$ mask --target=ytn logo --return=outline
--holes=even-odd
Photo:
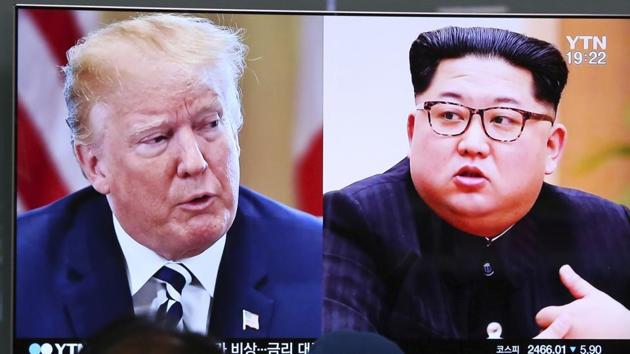
[[[583,36],[579,35],[574,37],[570,36],[566,36],[567,41],[568,40],[571,50],[591,50],[589,49],[598,50],[605,50],[607,45],[606,36]],[[581,48],[577,46],[581,44]]]
[[[37,344],[39,343],[32,343],[29,347],[29,354],[54,354],[52,353],[61,354],[76,354],[82,349],[83,345],[80,343],[54,343],[54,345],[49,343]]]

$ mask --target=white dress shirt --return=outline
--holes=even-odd
[[[126,263],[126,269],[134,307],[135,315],[154,316],[157,312],[157,308],[167,299],[165,287],[152,277],[163,265],[172,262],[184,264],[193,274],[193,280],[191,284],[184,287],[182,294],[183,324],[186,330],[203,334],[207,334],[211,308],[211,302],[214,292],[218,270],[223,252],[227,235],[224,235],[210,247],[200,254],[196,256],[175,261],[170,261],[160,256],[153,251],[134,240],[122,227],[116,217],[112,214],[117,238],[123,252]]]

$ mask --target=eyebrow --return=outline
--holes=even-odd
[[[135,140],[148,133],[151,133],[152,131],[156,131],[164,127],[169,125],[169,121],[168,117],[163,117],[156,119],[151,119],[150,121],[140,122],[131,126],[129,129],[132,133],[128,136],[133,140]],[[142,113],[146,115],[146,112]]]
[[[143,110],[139,110],[133,113],[151,117],[145,121],[138,122],[130,127],[131,134],[129,136],[132,140],[136,140],[142,136],[167,126],[171,125],[171,116],[162,111],[153,109],[145,109]],[[195,112],[192,116],[192,121],[197,121],[201,120],[209,113],[215,113],[221,117],[223,112],[223,108],[219,101],[219,100],[214,99],[204,103],[195,108]]]
[[[186,113],[191,113],[193,120],[198,120],[202,116],[208,113],[216,113],[222,117],[224,108],[218,96],[215,94],[208,97],[204,97],[204,99],[195,101],[190,104],[185,104],[183,107]]]
[[[494,104],[520,104],[520,103],[521,102],[514,98],[506,96],[501,96],[494,98],[493,103]],[[451,98],[459,100],[461,100],[465,97],[463,95],[456,92],[448,91],[444,92],[442,92],[439,96],[439,97],[444,98]]]
[[[516,104],[520,104],[520,101],[510,97],[498,97],[494,99],[494,102],[498,104],[503,103]]]
[[[223,113],[223,108],[220,104],[216,103],[212,103],[214,104],[204,105],[198,108],[192,116],[192,120],[198,120],[204,118],[210,113],[215,113],[220,117],[222,117]]]

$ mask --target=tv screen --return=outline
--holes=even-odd
[[[148,62],[125,72],[134,78],[145,68],[158,70],[133,81],[144,87],[134,90],[140,97],[127,105],[126,111],[138,112],[132,129],[152,134],[129,144],[112,143],[128,152],[130,167],[141,176],[153,175],[150,182],[129,190],[131,200],[152,224],[161,206],[173,202],[162,225],[180,223],[165,235],[181,232],[185,239],[198,226],[204,239],[218,225],[227,225],[216,242],[202,252],[160,256],[163,261],[187,259],[194,263],[203,256],[216,273],[196,275],[193,281],[210,294],[204,309],[209,313],[193,332],[206,333],[210,316],[218,326],[227,307],[220,298],[233,303],[234,310],[227,321],[234,322],[234,334],[211,333],[218,337],[249,338],[315,338],[319,332],[321,287],[322,143],[322,16],[221,13],[124,12],[88,9],[21,7],[17,10],[16,99],[16,259],[15,351],[42,350],[57,345],[75,351],[83,339],[83,330],[103,329],[111,320],[94,327],[96,315],[73,311],[83,306],[62,290],[67,279],[66,268],[59,279],[36,280],[38,265],[31,264],[23,242],[30,243],[30,228],[48,208],[91,189],[91,173],[80,164],[83,155],[72,148],[93,146],[97,142],[82,140],[81,133],[69,128],[71,119],[81,114],[66,105],[64,81],[74,69],[74,88],[80,85],[79,75],[99,75],[95,58],[103,54],[97,39],[93,56],[70,68],[68,49],[87,47],[85,36],[113,23],[140,18],[128,28],[156,37],[147,46],[170,59],[163,60],[175,67],[170,79],[155,85],[146,83],[151,79],[162,80],[162,69],[144,53],[135,59]],[[97,85],[116,79],[128,89],[117,76],[121,66],[113,61],[133,57],[127,42],[112,40],[104,66],[113,63],[112,76],[89,81]],[[67,331],[52,323],[52,315],[35,309],[28,297],[34,287],[57,287],[42,298],[68,325]],[[94,259],[98,247],[91,246],[78,252],[74,241],[62,241],[62,264],[83,262],[77,258]],[[176,80],[186,81],[172,106],[184,105],[180,113],[146,96],[151,90],[176,91]],[[313,330],[277,330],[291,325],[280,317],[298,317],[298,309]],[[210,99],[214,94],[201,94],[197,104],[189,87],[228,87],[216,92],[219,109]],[[210,67],[222,68],[227,74],[206,73],[185,56],[180,57],[185,50]],[[159,31],[189,41],[171,50],[169,40],[159,43]],[[81,222],[95,232],[100,226],[71,211],[76,220],[65,225],[73,229]],[[122,217],[119,231],[109,230],[111,236],[128,233],[135,236]],[[237,79],[240,54],[244,56],[242,77],[234,88],[226,82]],[[241,287],[252,282],[250,289],[238,296],[226,284]],[[303,266],[291,263],[290,258],[306,262],[306,271],[313,275],[305,282]],[[101,93],[85,99],[87,106],[105,100]],[[193,221],[201,215],[218,215],[218,220]],[[200,71],[183,80],[184,67]],[[211,112],[220,117],[221,127],[215,127]],[[141,292],[130,282],[124,292]],[[92,310],[105,309],[117,303],[113,300]],[[267,226],[280,245],[265,236]],[[75,102],[92,93],[85,87]],[[112,180],[122,181],[122,174],[112,172]],[[86,235],[89,240],[99,239],[91,230]],[[44,330],[35,330],[40,315]],[[115,306],[101,314],[106,317],[115,310]],[[211,39],[200,49],[204,35]],[[152,200],[158,193],[163,195],[162,201]],[[133,279],[133,273],[125,273],[123,279]],[[128,100],[130,90],[118,99]],[[220,245],[216,254],[205,254]],[[245,239],[253,236],[259,246]],[[125,308],[132,315],[137,306]],[[286,275],[273,271],[284,267]],[[181,207],[187,198],[192,205]],[[179,123],[187,116],[190,124]],[[162,186],[148,186],[162,180]],[[129,257],[119,265],[126,267]],[[197,42],[188,38],[197,34]],[[140,264],[147,263],[138,254]],[[239,257],[227,256],[236,251]],[[174,239],[176,245],[186,241]],[[131,248],[139,246],[134,239]],[[256,272],[248,266],[255,263]]]
[[[343,328],[374,331],[388,336],[410,352],[441,350],[428,345],[425,339],[520,339],[520,351],[538,349],[531,339],[549,326],[547,306],[571,304],[581,297],[566,287],[566,267],[559,276],[559,269],[566,263],[595,286],[624,304],[627,290],[606,288],[607,275],[617,278],[608,284],[615,288],[628,279],[624,261],[608,249],[601,253],[588,244],[601,241],[628,250],[628,181],[630,165],[627,155],[629,129],[627,118],[628,86],[617,78],[629,67],[623,56],[627,49],[623,39],[629,29],[627,18],[597,18],[440,15],[434,16],[331,16],[324,19],[324,291],[323,327],[325,332]],[[571,205],[583,191],[586,199],[615,201],[620,230],[605,216],[586,219]],[[516,352],[509,342],[478,348],[469,342],[445,349],[464,352]],[[564,60],[569,75],[560,99],[549,92],[559,83]],[[548,115],[534,120],[515,113],[514,108]],[[542,50],[538,41],[512,35],[517,33],[550,43],[557,51]],[[606,327],[602,337],[621,338],[614,330],[622,324]],[[529,105],[526,97],[534,97],[543,106]],[[504,136],[508,116],[512,125],[511,133]],[[595,334],[583,332],[577,338],[594,338]],[[606,242],[591,235],[607,233]],[[497,211],[504,208],[514,214],[509,217]],[[592,232],[595,225],[603,227],[602,232]],[[615,350],[627,350],[627,341]],[[593,208],[603,212],[604,204]],[[601,225],[593,219],[608,220]],[[609,239],[616,234],[619,242]]]
[[[100,204],[117,210],[109,188],[103,189],[77,146],[77,132],[70,129],[67,97],[77,100],[65,86],[64,73],[68,74],[68,51],[87,35],[120,22],[157,13],[201,17],[238,35],[247,47],[242,78],[238,82],[238,97],[244,125],[234,133],[240,177],[237,183],[286,206],[319,227],[310,251],[301,257],[305,245],[288,238],[273,239],[283,246],[260,248],[251,252],[280,268],[291,268],[300,257],[305,269],[282,269],[282,280],[270,274],[258,281],[269,307],[292,319],[276,325],[258,311],[244,306],[228,323],[242,329],[241,335],[218,336],[226,353],[248,353],[256,347],[270,353],[306,353],[318,336],[337,329],[367,330],[379,333],[411,352],[449,348],[455,352],[510,353],[541,350],[528,334],[536,323],[534,318],[512,319],[522,326],[515,329],[504,321],[499,345],[484,341],[490,334],[462,330],[461,323],[485,316],[478,296],[454,301],[466,320],[449,322],[455,331],[404,332],[434,324],[433,312],[422,310],[424,294],[411,279],[423,251],[392,253],[396,242],[367,243],[379,232],[359,228],[376,222],[377,217],[357,221],[330,208],[335,191],[351,190],[353,182],[368,183],[408,158],[405,176],[413,176],[415,163],[434,153],[433,165],[416,165],[430,177],[448,169],[452,158],[469,161],[466,173],[485,173],[491,181],[488,161],[496,159],[497,178],[503,170],[512,186],[534,169],[545,171],[544,184],[583,192],[612,202],[627,213],[630,202],[627,105],[630,93],[626,82],[629,24],[627,17],[418,14],[326,14],[231,11],[195,12],[149,10],[130,11],[78,8],[20,6],[16,9],[15,102],[15,218],[15,288],[41,292],[26,304],[23,290],[16,290],[13,319],[15,353],[76,353],[91,337],[139,310],[130,263],[121,233],[137,241],[129,227],[142,217],[125,217],[123,208],[109,215],[104,224],[78,220],[88,205],[51,209],[93,187],[102,195]],[[509,75],[512,86],[484,86],[465,94],[454,89],[428,100],[414,87],[410,70],[410,47],[420,34],[450,27],[478,27],[503,29],[548,42],[557,48],[568,69],[568,79],[557,107],[535,91],[527,69],[522,84]],[[97,323],[97,317],[118,311],[82,298],[65,286],[78,275],[71,272],[73,262],[94,261],[94,254],[70,254],[56,242],[69,233],[81,234],[75,240],[87,239],[105,226],[113,231],[108,245],[116,257],[105,261],[123,272],[102,281],[87,271],[82,284],[107,283],[129,285],[115,293],[125,299],[127,310]],[[601,275],[601,264],[619,265],[618,258],[628,252],[628,215],[624,222],[609,229],[622,241],[609,241],[610,259],[588,259],[588,243],[576,245],[554,244],[552,249],[537,254],[531,244],[522,245],[522,257],[513,259],[524,269],[540,272],[540,254],[553,254],[564,260],[568,249],[579,248],[582,264],[571,264],[579,274],[591,261],[595,270],[583,275],[596,285],[622,279],[609,295],[627,309],[630,293],[627,267],[616,267]],[[133,101],[138,107],[162,104],[151,91],[159,86],[161,97],[176,96],[177,86],[172,86],[157,64],[134,55],[125,44],[103,46],[105,60],[135,62],[134,70],[118,72],[106,82],[111,91],[83,91],[89,108],[117,93],[127,100],[125,75],[142,77],[146,98]],[[516,139],[503,139],[487,119],[496,106],[550,117],[553,122],[526,118]],[[461,133],[446,132],[436,124],[437,111],[426,101],[454,104],[470,114]],[[405,234],[403,215],[385,201],[374,204],[375,216],[386,216],[396,241],[409,236],[420,244],[426,242],[421,234]],[[525,149],[532,147],[530,126],[562,130],[561,148]],[[138,159],[127,185],[166,171],[171,167]],[[378,282],[359,273],[344,273],[341,256],[365,257]],[[38,243],[49,236],[31,235],[31,223],[44,222],[40,217],[63,220],[47,243]],[[478,53],[475,60],[463,63],[473,82],[487,78],[482,73],[491,55]],[[615,352],[628,348],[628,342],[588,341],[576,350]],[[513,209],[526,211],[505,230],[506,240],[524,223],[534,202],[514,201]],[[510,96],[510,88],[522,90],[548,111],[537,110]],[[473,136],[481,152],[471,153],[471,147],[453,146],[449,156],[447,142],[464,141]],[[213,276],[211,295],[239,281]],[[425,201],[432,198],[409,177],[408,193]],[[467,262],[452,265],[432,264],[440,275],[447,269],[467,273]],[[414,127],[423,123],[434,145],[424,145]],[[148,190],[141,184],[127,194],[141,204]],[[437,219],[453,225],[438,204],[427,203]],[[210,171],[215,151],[198,148]],[[351,236],[339,236],[333,226],[349,222]],[[531,161],[548,161],[536,154],[557,153],[549,168]],[[454,202],[484,208],[484,199],[459,199]],[[517,71],[525,65],[500,59],[498,66]],[[216,317],[208,315],[198,334],[206,335]],[[488,273],[501,262],[482,260],[480,270]],[[464,176],[468,196],[474,193],[475,176]],[[343,315],[351,312],[368,319],[366,327]],[[386,304],[374,314],[365,303],[371,300]],[[50,308],[34,301],[62,306],[45,314],[31,310]],[[317,332],[298,330],[300,320],[318,328]],[[617,339],[628,332],[618,328],[603,338]],[[242,267],[243,277],[258,273],[256,266]],[[556,352],[572,353],[571,345],[560,342]],[[517,291],[518,296],[539,296],[538,290]],[[304,281],[316,274],[323,281],[314,286]],[[442,78],[440,70],[427,83],[428,89]],[[466,226],[454,225],[454,229],[481,237]],[[556,270],[541,276],[561,283]],[[607,222],[595,220],[586,223],[607,230]],[[349,306],[352,311],[337,311],[331,302]],[[403,303],[410,318],[396,318]],[[245,202],[239,202],[238,211],[249,217]],[[124,151],[125,145],[110,144],[110,151]],[[110,177],[124,182],[124,169]],[[316,320],[308,317],[316,308],[323,313]],[[177,129],[170,127],[165,136],[175,138]],[[336,254],[355,247],[362,253]],[[217,304],[209,300],[208,313],[213,314]],[[558,210],[538,210],[552,218]],[[138,241],[152,251],[162,247]],[[186,175],[184,162],[174,173]],[[163,261],[177,261],[186,257],[163,257]],[[224,240],[238,231],[228,227]],[[432,286],[442,287],[442,279],[433,279]],[[460,250],[475,254],[467,243]],[[460,55],[448,54],[451,61],[462,59]],[[239,294],[221,294],[240,301]],[[565,234],[555,229],[547,237]],[[571,299],[569,290],[558,298]],[[123,189],[126,183],[108,182]],[[145,210],[161,208],[155,202]],[[265,213],[260,220],[276,219]],[[77,233],[77,225],[90,227]],[[181,147],[193,140],[182,138]],[[501,96],[497,102],[488,92]],[[37,274],[49,274],[43,281]],[[45,263],[31,258],[44,257]],[[374,195],[367,202],[380,200]]]

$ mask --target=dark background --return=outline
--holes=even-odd
[[[409,12],[430,12],[485,13],[489,12],[519,14],[564,14],[571,15],[592,14],[603,15],[607,14],[626,15],[630,14],[630,2],[621,0],[577,0],[569,2],[556,2],[545,0],[532,0],[528,1],[514,0],[505,1],[495,0],[430,0],[418,1],[392,0],[383,5],[383,1],[373,0],[222,0],[218,1],[180,0],[176,7],[182,9],[235,9],[315,11],[322,13],[330,11]],[[12,353],[12,286],[13,270],[12,266],[13,252],[13,224],[14,214],[13,205],[14,193],[13,189],[14,177],[13,165],[14,157],[14,73],[13,68],[14,54],[15,2],[1,2],[0,7],[0,67],[0,235],[0,353]],[[155,0],[151,1],[131,0],[91,0],[89,6],[125,6],[173,8],[173,0]],[[29,4],[82,5],[88,2],[70,1],[53,1],[31,0]]]

